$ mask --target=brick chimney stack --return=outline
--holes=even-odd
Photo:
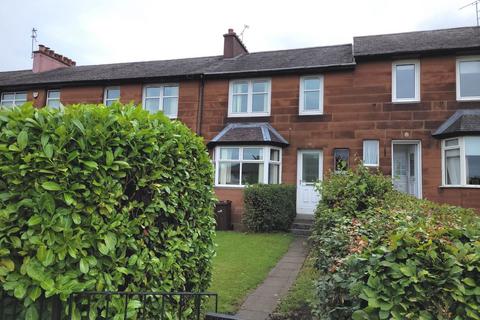
[[[228,29],[228,33],[224,34],[224,58],[233,58],[243,54],[248,54],[248,51],[246,47],[241,40],[234,31],[233,29]]]
[[[43,45],[39,45],[38,50],[33,52],[33,72],[38,73],[52,70],[60,68],[71,67],[76,65],[76,62],[64,56],[59,54],[47,47]]]

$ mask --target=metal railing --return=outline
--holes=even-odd
[[[93,319],[97,320],[118,319],[134,319],[139,320],[156,319],[201,320],[207,311],[218,311],[218,297],[217,293],[203,292],[199,293],[185,292],[122,292],[106,291],[102,292],[90,291],[71,294],[66,303],[62,303],[58,297],[54,297],[46,299],[42,296],[35,303],[34,307],[38,320],[64,320]],[[0,292],[0,320],[10,320],[25,319],[28,311],[19,300]],[[211,298],[215,299],[212,304]]]

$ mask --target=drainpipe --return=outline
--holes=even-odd
[[[204,95],[205,79],[203,74],[201,74],[200,77],[200,85],[198,101],[199,106],[198,107],[197,120],[197,124],[196,128],[197,134],[201,136],[202,132],[203,111],[204,105]]]

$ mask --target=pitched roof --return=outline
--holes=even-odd
[[[354,37],[354,54],[355,58],[414,53],[419,53],[465,49],[480,49],[480,27],[463,27],[461,28],[444,29],[438,30],[413,32],[390,34]]]
[[[480,133],[480,109],[475,109],[471,110],[458,110],[437,129],[432,135],[436,138],[442,138],[463,135],[477,134]]]
[[[26,85],[49,84],[60,84],[76,82],[106,81],[117,80],[192,76],[201,74],[213,76],[242,73],[252,73],[315,68],[324,68],[349,65],[354,66],[351,44],[344,45],[285,50],[252,53],[229,59],[224,59],[220,56],[140,62],[80,66],[58,69],[40,73],[34,73],[30,70],[0,72],[0,87]]]
[[[253,145],[251,144],[260,145],[274,145],[284,147],[289,145],[288,141],[283,138],[269,123],[259,122],[261,123],[233,123],[229,124],[216,136],[208,143],[209,148],[217,145],[242,144]]]

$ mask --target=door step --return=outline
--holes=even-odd
[[[292,233],[299,236],[303,236],[307,237],[311,235],[311,231],[314,223],[313,216],[310,218],[311,217],[305,218],[306,217],[299,218],[297,217],[294,221],[290,230],[291,232]]]

